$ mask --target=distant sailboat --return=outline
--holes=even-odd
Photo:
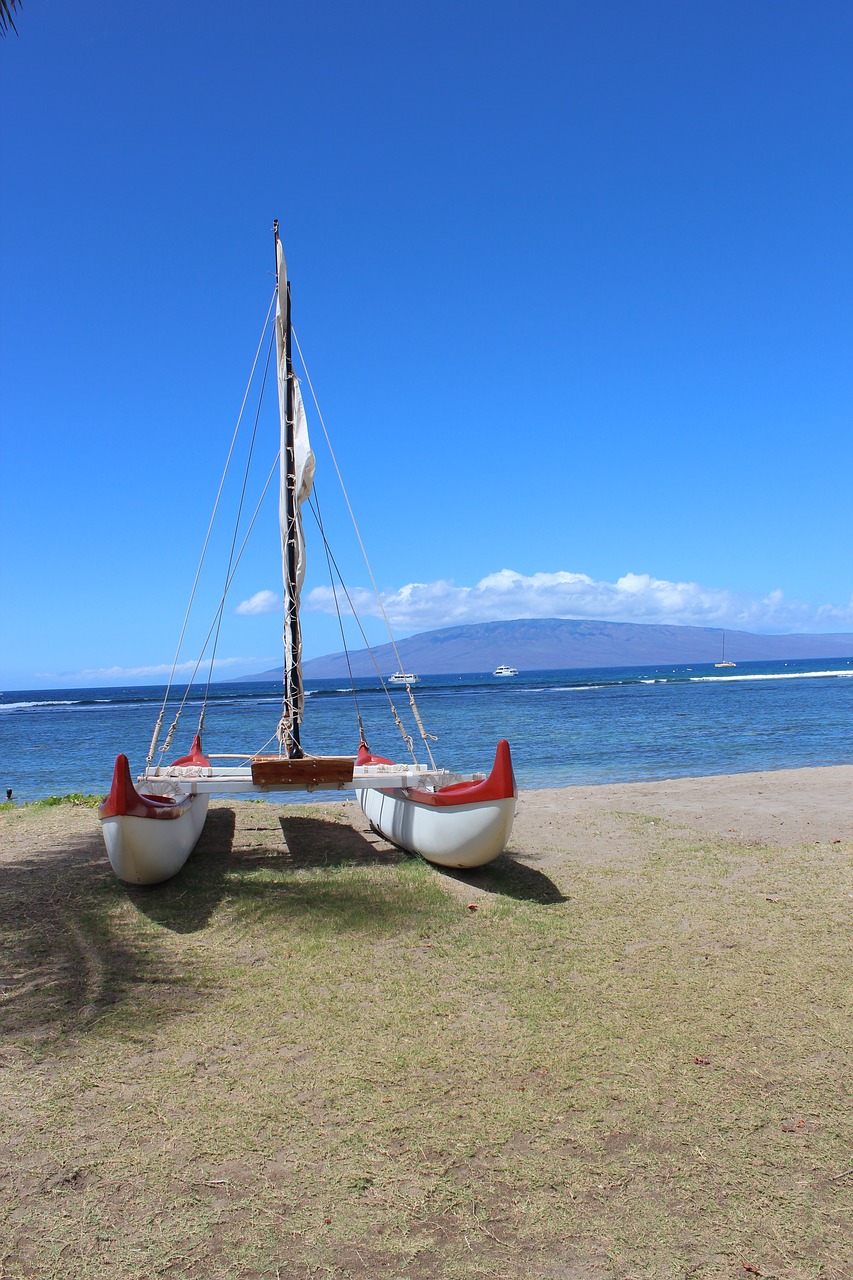
[[[725,653],[725,632],[723,632],[722,641],[722,648],[721,661],[714,664],[715,668],[732,668],[736,667],[736,663],[730,660],[726,660]]]

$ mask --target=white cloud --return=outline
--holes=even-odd
[[[234,610],[235,615],[248,616],[266,614],[281,609],[282,605],[282,595],[266,589],[257,592],[249,598],[238,604]]]
[[[392,625],[399,630],[418,631],[459,624],[530,617],[585,618],[642,623],[725,627],[763,632],[811,631],[823,632],[853,628],[853,599],[843,607],[827,604],[815,608],[786,598],[778,588],[763,596],[704,586],[693,582],[672,582],[629,571],[612,583],[595,580],[585,574],[565,571],[527,575],[504,569],[486,576],[473,586],[458,586],[450,580],[409,584],[383,595],[383,605]],[[334,602],[330,588],[315,588],[302,600],[304,608],[333,614]],[[359,616],[381,616],[375,596],[361,587],[349,592]]]
[[[89,669],[72,673],[36,673],[38,679],[60,679],[65,682],[72,678],[88,681],[99,680],[105,683],[123,682],[135,679],[149,679],[158,676],[168,680],[172,668],[170,662],[131,667],[114,666],[105,668]],[[254,658],[231,657],[214,660],[214,671],[219,672],[236,667],[250,668],[267,660]],[[175,676],[192,676],[196,671],[197,665],[196,661],[189,660],[176,664]],[[210,663],[204,661],[198,666],[199,678],[205,678]]]

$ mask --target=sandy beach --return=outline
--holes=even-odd
[[[0,918],[3,958],[0,1016],[0,1276],[46,1280],[89,1275],[113,1280],[391,1276],[420,1280],[507,1276],[536,1280],[709,1280],[753,1274],[788,1280],[848,1280],[853,1273],[853,1128],[850,1104],[853,872],[853,766],[521,793],[509,854],[477,874],[444,875],[375,838],[352,801],[282,811],[274,804],[215,802],[200,844],[179,878],[154,890],[128,889],[110,874],[94,810],[67,805],[0,812]]]
[[[583,820],[595,811],[626,812],[655,816],[667,822],[726,838],[733,837],[762,844],[783,846],[853,839],[853,765],[668,780],[643,783],[565,788],[561,790],[526,792],[520,797],[515,832],[533,830],[527,838],[534,838],[541,825],[554,821],[554,815]]]

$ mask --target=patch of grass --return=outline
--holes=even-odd
[[[104,799],[104,795],[87,795],[80,793],[72,793],[61,796],[51,796],[33,801],[20,802],[9,800],[0,803],[0,811],[11,811],[23,808],[31,809],[37,811],[63,805],[88,808],[97,808]]]
[[[11,1277],[240,1277],[313,1276],[646,1278],[743,1276],[744,1264],[788,1280],[840,1280],[849,1276],[850,1118],[849,845],[790,851],[738,845],[612,816],[617,846],[605,864],[568,851],[545,872],[505,861],[466,885],[351,829],[341,807],[297,809],[233,805],[212,810],[210,829],[182,875],[158,890],[128,890],[99,869],[75,889],[75,869],[57,864],[38,886],[78,934],[67,973],[84,972],[81,991],[42,1011],[5,1045],[7,1221],[0,1233],[0,1271]],[[33,879],[0,898],[6,922],[26,909],[30,942],[39,928]],[[75,933],[48,930],[54,961]]]

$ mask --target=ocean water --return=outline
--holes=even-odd
[[[734,670],[704,665],[534,672],[508,678],[465,674],[423,678],[415,693],[426,729],[438,737],[432,748],[437,764],[461,771],[490,768],[497,739],[508,737],[520,788],[557,787],[853,763],[853,656],[847,659],[739,664]],[[108,790],[115,754],[125,751],[135,772],[142,768],[164,690],[156,687],[7,691],[0,698],[0,800],[10,787],[17,801],[71,793],[100,794]],[[280,688],[272,683],[225,683],[214,686],[207,710],[203,742],[206,752],[250,752],[262,749],[274,733],[280,709]],[[320,754],[355,752],[358,736],[352,694],[342,681],[309,681],[302,738],[306,750]],[[355,685],[368,740],[373,751],[396,759],[407,758],[379,682],[360,678]],[[201,689],[191,690],[167,760],[185,754],[197,727]],[[405,689],[394,689],[391,695],[409,731],[415,733]]]

